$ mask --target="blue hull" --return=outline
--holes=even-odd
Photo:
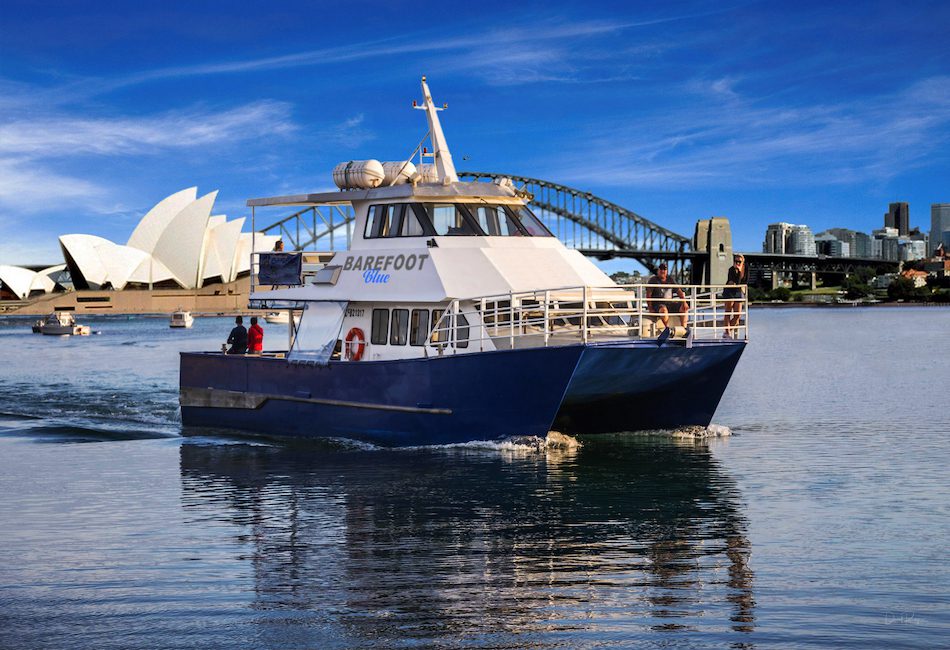
[[[742,341],[698,342],[691,348],[678,344],[659,346],[652,342],[590,345],[584,350],[556,419],[554,429],[571,435],[674,428],[709,425],[746,344]]]
[[[398,361],[332,362],[327,366],[292,364],[280,359],[210,353],[181,353],[182,422],[187,426],[222,427],[278,436],[348,438],[390,446],[443,444],[526,435],[544,436],[551,428],[573,435],[709,424],[744,347],[744,342],[699,343],[688,349],[680,341],[659,347],[653,342],[617,343],[476,353]]]
[[[504,351],[396,361],[332,362],[327,366],[293,364],[280,359],[207,353],[181,353],[182,423],[187,426],[225,427],[278,436],[313,437],[341,437],[390,446],[437,444],[496,439],[518,435],[545,435],[551,427],[583,349],[579,346],[510,352]]]

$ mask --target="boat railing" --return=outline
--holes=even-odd
[[[657,339],[669,328],[666,338],[685,339],[690,345],[695,341],[748,340],[748,307],[746,286],[742,285],[685,285],[632,284],[606,287],[569,287],[539,291],[514,292],[468,300],[452,300],[430,334],[430,343],[440,348],[484,350],[488,341],[494,349],[556,346],[583,343]],[[742,295],[733,298],[735,290]]]

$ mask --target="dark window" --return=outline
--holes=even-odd
[[[523,234],[517,223],[517,220],[507,213],[502,206],[487,205],[469,206],[479,226],[486,235],[493,236],[522,236]]]
[[[366,223],[364,230],[364,238],[371,238],[376,236],[375,233],[378,232],[378,222],[380,218],[380,215],[384,206],[373,205],[368,208]]]
[[[391,204],[387,205],[372,205],[367,212],[367,219],[364,231],[364,238],[383,238],[400,236],[402,216],[405,211],[405,204]]]
[[[372,313],[372,321],[371,344],[382,345],[386,344],[389,331],[389,309],[374,309]]]
[[[467,348],[469,344],[470,329],[468,320],[464,314],[456,314],[456,347],[461,348]]]
[[[411,312],[410,331],[410,344],[414,346],[422,346],[426,345],[427,340],[429,333],[429,311],[424,309],[416,309]]]
[[[393,309],[392,314],[390,341],[390,345],[404,345],[407,343],[408,335],[409,310],[405,309]]]
[[[516,215],[523,229],[531,236],[554,236],[533,213],[525,206],[509,206],[508,210]]]
[[[448,330],[445,323],[439,325],[439,321],[445,311],[443,310],[436,309],[432,311],[432,326],[433,330],[438,326],[441,330],[437,332],[433,331],[431,340],[433,344],[441,343],[445,343],[449,341]]]
[[[422,236],[426,233],[423,226],[420,222],[414,210],[406,208],[400,230],[399,235],[405,237]]]
[[[426,210],[434,227],[436,236],[469,236],[478,234],[466,218],[460,206],[452,204],[425,204]]]

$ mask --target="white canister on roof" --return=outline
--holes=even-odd
[[[385,174],[382,184],[384,186],[403,184],[409,182],[410,178],[416,173],[416,166],[410,161],[394,161],[381,163]]]
[[[378,160],[372,159],[368,160],[341,162],[333,168],[333,179],[338,188],[345,190],[354,189],[370,189],[378,187],[382,184],[385,177],[383,166]]]

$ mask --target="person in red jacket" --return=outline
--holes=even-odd
[[[248,331],[247,337],[248,343],[248,352],[251,354],[262,354],[263,333],[264,334],[262,327],[258,323],[258,319],[256,316],[251,318],[251,325]]]

